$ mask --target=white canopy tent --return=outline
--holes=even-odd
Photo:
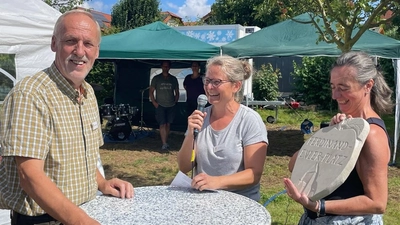
[[[24,77],[32,75],[41,70],[51,65],[55,54],[51,51],[50,46],[54,25],[61,13],[49,6],[41,0],[1,0],[0,7],[0,55],[15,55],[15,74],[11,74],[0,68],[0,73],[1,79],[10,79],[14,84]]]
[[[61,13],[49,6],[41,0],[1,0],[0,4],[0,60],[7,57],[1,57],[9,54],[14,56],[15,69],[15,74],[11,74],[4,69],[0,67],[0,85],[3,89],[4,80],[11,80],[13,85],[24,77],[30,76],[43,69],[50,66],[55,56],[50,47],[54,25]],[[9,210],[0,210],[0,224],[10,224],[9,214]],[[7,89],[5,95],[12,86],[10,87],[4,87]],[[3,97],[0,101],[2,103]]]

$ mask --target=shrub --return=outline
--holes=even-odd
[[[281,78],[281,73],[278,67],[275,70],[269,62],[267,65],[263,64],[260,69],[254,76],[253,79],[253,94],[255,99],[260,100],[276,100],[279,95],[278,79]]]
[[[96,91],[96,97],[99,105],[105,104],[104,103],[104,99],[114,95],[114,78],[115,74],[114,69],[114,64],[111,62],[104,62],[96,60],[92,69],[86,78],[86,81],[92,84],[97,84],[103,87],[103,89],[98,91]]]
[[[308,105],[316,104],[319,109],[330,110],[336,109],[337,105],[331,98],[330,80],[329,76],[330,70],[335,58],[325,57],[303,57],[302,64],[299,65],[295,62],[293,63],[294,67],[294,71],[292,74],[294,78],[295,95],[302,94],[302,100]]]

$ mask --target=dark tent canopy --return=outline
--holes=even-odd
[[[158,127],[154,113],[154,108],[149,99],[148,88],[150,84],[150,77],[155,68],[160,68],[160,64],[162,60],[172,60],[171,68],[186,68],[190,67],[192,61],[198,61],[203,65],[206,60],[220,53],[220,48],[196,39],[187,36],[161,22],[155,22],[150,24],[120,33],[103,37],[100,46],[100,51],[99,60],[114,62],[115,68],[115,75],[114,79],[115,85],[114,95],[107,98],[112,98],[115,105],[128,104],[137,108],[141,112],[132,117],[132,123],[136,126],[142,119],[142,115],[147,127]],[[187,114],[185,110],[185,102],[178,102],[177,115],[171,129],[174,130],[184,130],[187,126]],[[109,104],[105,100],[99,104]]]
[[[193,38],[187,36],[159,21],[144,26],[116,34],[103,37],[100,46],[100,52],[99,59],[123,59],[162,60],[205,60],[220,53],[220,48]]]
[[[342,53],[335,43],[317,42],[319,35],[316,28],[310,23],[301,23],[294,21],[310,22],[310,15],[305,13],[293,18],[294,20],[288,20],[264,28],[252,34],[225,45],[221,46],[223,54],[227,54],[236,57],[266,57],[289,56],[337,56]],[[367,30],[361,37],[353,47],[352,50],[358,50],[367,52],[371,55],[386,58],[400,58],[400,41],[388,37],[372,31]],[[357,28],[353,34],[358,30]]]

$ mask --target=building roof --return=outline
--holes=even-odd
[[[381,19],[390,19],[392,17],[393,13],[391,10],[388,10],[385,14],[381,16]]]
[[[168,15],[172,17],[178,18],[179,19],[183,19],[181,17],[169,11],[165,11],[161,12],[161,15],[167,15],[168,17]]]
[[[167,11],[164,11],[159,14],[161,14],[161,18],[162,22],[170,26],[177,26],[182,25],[184,24],[182,18],[179,16],[171,12]]]
[[[110,14],[108,14],[101,12],[90,9],[88,9],[81,7],[76,7],[77,9],[84,10],[90,12],[93,16],[94,18],[98,23],[101,28],[107,28],[111,27],[111,22],[112,18]]]

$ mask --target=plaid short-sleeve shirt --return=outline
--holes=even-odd
[[[84,82],[82,86],[84,93],[80,103],[78,102],[79,92],[73,88],[57,69],[53,62],[52,66],[31,77],[25,78],[14,87],[4,101],[0,119],[0,137],[3,159],[0,165],[0,208],[8,208],[25,215],[37,216],[45,213],[34,200],[21,189],[14,156],[29,157],[44,160],[44,171],[69,200],[78,205],[94,198],[97,190],[96,175],[96,164],[99,154],[99,148],[103,143],[98,107],[94,91],[88,83]]]

